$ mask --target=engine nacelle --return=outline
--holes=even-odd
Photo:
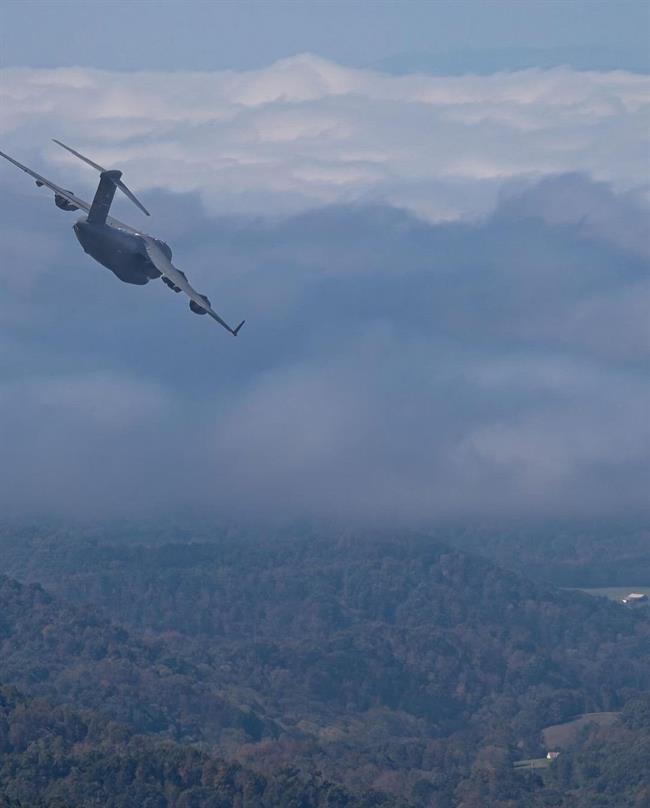
[[[193,313],[201,315],[205,315],[207,313],[205,309],[202,308],[192,300],[190,300],[189,305],[190,308]],[[211,306],[209,299],[205,296],[201,295],[202,299],[205,301],[206,305]]]
[[[64,197],[59,194],[55,194],[55,203],[57,207],[63,210],[70,211],[75,211],[79,209],[79,208]]]

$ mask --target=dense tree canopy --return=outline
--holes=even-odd
[[[644,763],[650,735],[650,622],[647,609],[629,610],[606,600],[552,588],[425,537],[305,537],[268,540],[222,536],[196,541],[108,543],[73,535],[53,539],[35,534],[27,543],[5,541],[4,570],[22,578],[0,577],[0,725],[1,775],[8,799],[48,805],[132,805],[171,806],[270,805],[327,806],[408,804],[436,808],[492,806],[636,806],[648,795],[649,780]],[[529,772],[514,771],[515,760],[546,755],[540,729],[585,712],[622,711],[612,726],[588,726],[550,767]],[[117,796],[107,801],[108,782]]]

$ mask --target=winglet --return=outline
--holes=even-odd
[[[244,324],[246,320],[242,320],[241,322],[232,332],[234,336],[237,336],[240,330]]]

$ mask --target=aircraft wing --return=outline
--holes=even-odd
[[[211,307],[207,299],[194,290],[183,273],[175,267],[152,238],[129,226],[109,216],[106,221],[110,225],[140,236],[143,239],[148,256],[157,269],[177,287],[181,289],[194,303],[232,334],[236,336],[244,323],[243,321],[233,330]],[[91,204],[80,198],[17,161],[0,150],[0,155],[33,178],[38,186],[45,186],[78,208],[90,212]]]
[[[46,186],[56,194],[62,197],[80,209],[89,212],[92,205],[69,191],[62,188],[36,172],[22,164],[5,153],[0,150],[0,155],[29,175],[34,179],[39,187]],[[139,234],[139,231],[111,217],[107,217],[107,223],[113,226],[126,230],[135,234]]]
[[[191,300],[234,336],[236,336],[243,325],[244,320],[234,329],[215,313],[206,298],[194,290],[183,273],[174,266],[153,239],[147,236],[142,236],[148,256],[157,269],[176,286],[182,290]]]

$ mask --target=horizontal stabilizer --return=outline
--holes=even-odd
[[[107,171],[103,167],[56,139],[51,140],[69,152],[101,173],[105,173]],[[151,215],[130,190],[121,180],[116,180],[116,186],[143,212],[148,216]]]

